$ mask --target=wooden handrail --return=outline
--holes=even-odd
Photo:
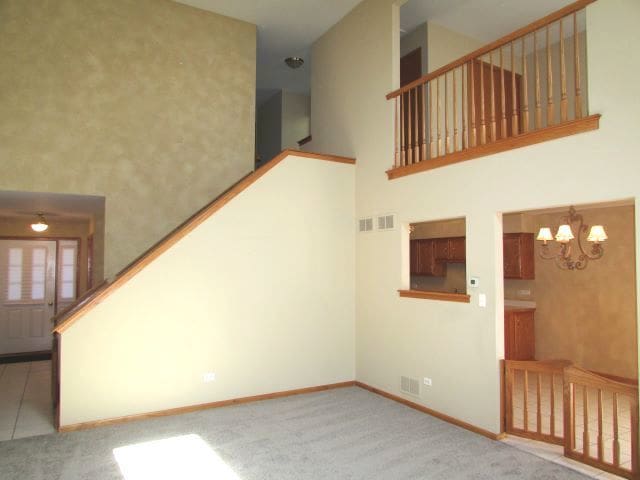
[[[106,281],[94,289],[86,293],[71,306],[54,317],[54,332],[62,333],[84,314],[101,302],[155,259],[219,210],[283,160],[290,156],[294,156],[355,165],[355,158],[316,153],[287,149],[253,172],[244,177],[173,230],[123,269],[110,281]]]
[[[597,0],[579,0],[574,3],[552,13],[517,30],[456,60],[445,65],[386,95],[386,99],[391,99],[400,95],[449,71],[510,43],[510,42],[535,31],[566,16],[578,11],[595,2]]]

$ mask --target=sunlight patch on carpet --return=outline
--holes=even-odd
[[[113,449],[113,453],[125,480],[167,480],[171,479],[196,480],[242,480],[201,437],[195,434],[189,434],[165,439],[130,445]]]

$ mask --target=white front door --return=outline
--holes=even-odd
[[[5,354],[51,350],[55,294],[56,256],[56,241],[22,240],[0,240],[0,354]]]

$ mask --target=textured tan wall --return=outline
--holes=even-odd
[[[590,262],[584,271],[567,271],[558,269],[552,261],[544,260],[539,257],[540,242],[536,242],[536,273],[535,286],[537,307],[536,312],[536,357],[541,359],[556,358],[569,359],[580,366],[597,371],[637,379],[637,348],[635,279],[635,238],[634,207],[621,207],[585,210],[577,208],[589,225],[601,224],[605,226],[609,239],[604,245],[605,253],[601,260]],[[535,215],[533,222],[535,229],[545,225],[557,228],[561,214]]]
[[[76,237],[80,239],[80,272],[78,282],[80,295],[86,290],[87,280],[87,237],[90,232],[90,226],[89,221],[63,221],[59,220],[53,221],[49,220],[49,227],[47,231],[38,233],[31,230],[30,225],[33,220],[13,217],[0,217],[0,237],[56,238],[67,238]]]
[[[195,211],[253,168],[256,26],[165,0],[2,0],[0,8],[0,189],[105,195],[106,199],[105,275],[111,276]]]

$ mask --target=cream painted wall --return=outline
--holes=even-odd
[[[267,393],[353,380],[355,375],[354,330],[355,266],[354,165],[294,157],[288,157],[121,287],[62,334],[61,395],[61,425],[65,425]],[[202,374],[215,371],[217,381],[203,384]]]
[[[398,83],[399,46],[393,28],[399,14],[392,0],[365,0],[313,45],[312,106],[313,141],[308,148],[356,156],[356,214],[358,219],[377,212],[396,212],[401,225],[422,221],[466,216],[467,274],[480,277],[480,288],[470,289],[471,304],[400,298],[396,289],[408,287],[408,229],[357,235],[356,280],[356,379],[400,396],[400,375],[432,377],[434,386],[422,390],[418,401],[432,408],[494,432],[500,431],[498,361],[503,355],[502,213],[572,204],[589,203],[640,196],[640,165],[637,161],[640,101],[633,78],[640,74],[640,58],[628,55],[640,41],[640,4],[634,0],[601,0],[588,7],[587,26],[590,112],[603,114],[600,130],[503,153],[389,181],[384,173],[393,163],[393,105],[384,98]],[[478,293],[488,295],[487,308],[478,307]],[[623,65],[626,75],[611,75]],[[638,240],[638,212],[636,208],[636,249]]]
[[[309,135],[310,123],[310,99],[308,95],[285,91],[283,91],[282,116],[282,150],[287,149],[298,149],[298,141],[303,139]]]
[[[451,30],[432,22],[428,22],[427,27],[428,38],[427,42],[429,50],[428,63],[428,71],[432,72],[456,59],[461,57],[483,46],[481,41]]]
[[[53,2],[42,0],[5,0],[0,6],[0,189],[102,195],[106,197],[106,240],[105,275],[111,276],[226,188],[253,169],[256,26],[166,0],[60,0]]]

